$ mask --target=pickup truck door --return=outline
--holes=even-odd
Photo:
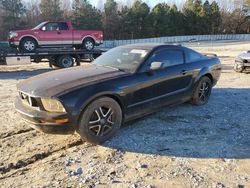
[[[41,28],[41,32],[39,34],[39,44],[45,46],[58,45],[62,45],[63,43],[62,33],[59,28],[59,23],[55,22],[50,22],[46,24]]]
[[[59,29],[58,33],[61,35],[62,43],[65,45],[72,45],[73,43],[73,30],[69,28],[68,23],[66,22],[59,22],[58,25],[59,25]]]

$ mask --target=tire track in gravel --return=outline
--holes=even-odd
[[[9,132],[4,133],[0,134],[0,139],[5,139],[12,136],[18,135],[29,132],[34,131],[36,131],[34,129],[30,128],[26,129],[22,129],[17,131]]]
[[[72,142],[71,142],[66,145],[57,147],[49,151],[44,151],[40,153],[35,154],[32,156],[18,161],[14,163],[9,163],[8,165],[0,167],[0,172],[2,175],[12,171],[12,170],[16,170],[21,169],[37,162],[38,161],[42,160],[58,152],[81,145],[84,143],[82,140],[77,140]],[[11,175],[0,177],[0,180],[9,177],[13,175],[12,173]],[[92,145],[91,145],[89,145],[85,148],[92,147]]]

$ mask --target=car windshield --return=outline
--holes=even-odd
[[[40,29],[46,22],[43,22],[41,23],[32,29],[35,30]]]
[[[106,66],[112,67],[123,71],[134,73],[139,66],[142,62],[145,57],[148,53],[149,50],[147,49],[141,49],[125,47],[117,47],[115,48],[110,50],[102,55],[96,59],[93,63],[97,65]]]

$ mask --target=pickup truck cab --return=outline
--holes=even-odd
[[[33,52],[39,47],[62,47],[67,46],[80,47],[90,51],[96,46],[102,44],[103,40],[103,32],[94,30],[74,30],[71,22],[64,22],[60,21],[60,22],[47,21],[43,22],[32,29],[13,31],[9,32],[9,43],[11,47],[19,48],[21,51],[28,52]]]

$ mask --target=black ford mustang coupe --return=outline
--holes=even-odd
[[[164,106],[182,103],[189,101],[195,105],[202,105],[207,103],[211,93],[212,88],[217,82],[221,73],[221,65],[219,60],[216,56],[210,57],[201,54],[188,48],[176,45],[156,44],[137,44],[118,47],[110,50],[98,58],[91,64],[87,66],[77,67],[54,71],[36,76],[28,79],[18,84],[19,97],[15,100],[15,106],[18,112],[34,127],[46,133],[63,134],[78,132],[84,140],[94,143],[101,143],[112,137],[124,122],[137,118],[155,111]]]

